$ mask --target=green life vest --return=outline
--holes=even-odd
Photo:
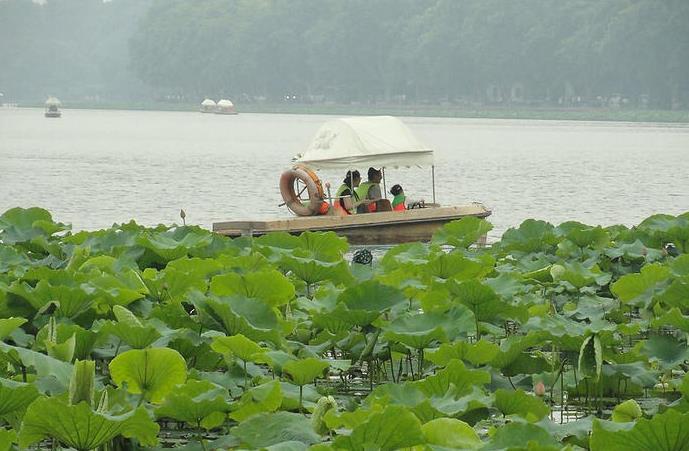
[[[358,195],[359,199],[366,199],[368,195],[368,193],[370,189],[374,184],[373,182],[362,182],[356,190],[356,194]]]
[[[394,207],[401,203],[404,203],[406,199],[406,196],[403,194],[399,194],[395,196],[394,197],[391,204],[393,208]]]

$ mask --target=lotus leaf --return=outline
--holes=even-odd
[[[676,217],[670,215],[658,214],[647,218],[638,225],[638,230],[647,234],[649,238],[649,245],[656,247],[661,247],[668,243],[673,243],[680,251],[685,252],[689,249],[689,218],[685,215],[680,215]]]
[[[414,315],[398,317],[388,325],[384,327],[385,335],[388,340],[399,342],[415,349],[422,349],[426,348],[435,341],[444,342],[467,334],[473,327],[475,319],[471,311],[463,305],[459,305],[446,312],[440,312],[422,313]]]
[[[0,428],[0,451],[9,451],[14,447],[12,446],[17,440],[17,435],[15,431],[11,429]]]
[[[658,263],[643,266],[640,273],[624,275],[611,285],[611,292],[623,302],[637,306],[649,307],[654,295],[658,293],[663,289],[670,274],[669,268]]]
[[[406,243],[395,246],[390,249],[385,253],[380,261],[380,265],[384,268],[386,272],[390,272],[401,267],[410,268],[428,263],[430,252],[429,246],[416,242],[414,243]]]
[[[5,344],[0,342],[0,351],[6,354],[13,354],[26,368],[34,368],[39,378],[49,378],[57,382],[58,391],[63,392],[67,390],[73,369],[72,365],[41,353],[21,347],[17,347]]]
[[[537,252],[543,250],[548,250],[558,242],[557,238],[554,232],[554,227],[547,222],[527,219],[517,229],[511,228],[504,233],[500,244],[501,248],[506,251],[515,251],[527,253]]]
[[[532,422],[538,421],[550,413],[549,407],[545,405],[542,400],[526,393],[521,389],[514,391],[499,389],[495,392],[495,407],[504,415],[508,415],[517,414]]]
[[[320,441],[320,436],[316,434],[312,427],[309,419],[302,415],[288,412],[278,412],[276,413],[262,413],[253,416],[231,430],[231,434],[240,439],[243,445],[256,449],[266,447],[288,441],[298,441],[308,445]]]
[[[663,314],[663,315],[652,320],[652,327],[659,327],[665,325],[669,325],[674,327],[685,332],[689,333],[689,316],[683,315],[679,308],[673,306],[673,308]]]
[[[286,304],[294,298],[295,294],[294,287],[290,281],[278,271],[274,270],[264,270],[260,271],[243,274],[235,273],[230,273],[214,276],[211,281],[210,287],[210,291],[217,296],[225,296],[242,295],[251,298],[259,299],[274,307]]]
[[[638,403],[633,399],[631,399],[617,405],[613,410],[611,418],[613,422],[623,423],[626,422],[632,422],[642,417],[643,413]]]
[[[686,341],[682,342],[678,341],[671,337],[667,336],[653,336],[648,339],[641,350],[648,357],[649,361],[657,361],[661,368],[669,370],[674,368],[686,360],[689,360],[689,349],[687,346]]]
[[[439,348],[427,351],[425,355],[427,359],[439,366],[444,367],[453,359],[465,360],[475,365],[482,365],[491,361],[499,353],[499,347],[493,343],[482,339],[475,343],[470,343],[462,341],[457,341],[453,343],[442,344]]]
[[[266,350],[253,341],[240,334],[228,337],[226,336],[218,336],[213,338],[213,342],[211,348],[215,351],[221,354],[228,354],[237,357],[245,362],[252,361],[256,361],[256,357]]]
[[[481,237],[487,234],[493,227],[490,223],[483,219],[475,217],[467,217],[450,222],[444,225],[433,234],[432,241],[433,244],[446,245],[462,248],[467,248],[473,244]]]
[[[94,401],[95,385],[95,362],[86,360],[81,362],[77,360],[74,364],[74,368],[69,387],[69,405],[75,405],[84,402],[92,407]]]
[[[135,349],[142,349],[148,347],[158,339],[161,335],[157,328],[151,325],[145,325],[130,311],[123,306],[115,305],[113,308],[113,312],[118,322],[107,322],[101,329],[101,333],[106,335],[111,334],[117,337],[125,343]]]
[[[423,380],[413,383],[418,387],[428,396],[444,396],[450,388],[451,383],[454,386],[456,395],[458,396],[472,392],[472,386],[481,386],[490,383],[490,373],[480,370],[467,369],[463,362],[456,360],[451,360],[446,367],[435,374],[427,377]]]
[[[540,449],[538,450],[551,449],[560,450],[562,445],[544,429],[534,424],[522,423],[514,422],[499,428],[488,444],[483,447],[482,450],[523,450]]]
[[[232,419],[239,422],[244,421],[255,414],[267,412],[274,412],[278,410],[282,404],[283,400],[281,385],[278,381],[273,381],[254,387],[247,391],[233,407],[233,411],[229,415]]]
[[[459,281],[474,279],[481,279],[492,271],[496,260],[491,256],[486,254],[474,259],[466,257],[460,253],[456,252],[448,253],[440,253],[428,261],[428,263],[422,266],[423,272],[435,278],[444,279],[453,279]]]
[[[184,226],[158,231],[143,231],[136,240],[137,244],[151,252],[153,261],[159,263],[165,264],[170,261],[190,255],[193,251],[197,251],[201,248],[208,246],[212,243],[213,237],[211,233],[198,227],[190,226]]]
[[[24,252],[19,249],[0,242],[0,273],[7,273],[14,268],[27,268],[31,262]]]
[[[384,285],[376,281],[370,280],[348,288],[341,293],[336,301],[343,303],[350,310],[359,310],[381,314],[395,306],[405,301],[404,294],[395,288]]]
[[[279,330],[279,319],[275,309],[258,300],[237,296],[231,297],[216,297],[208,298],[206,310],[218,320],[228,335],[241,334],[253,340],[267,340],[277,344],[282,339]]]
[[[593,378],[596,382],[600,377],[603,365],[602,356],[602,348],[599,336],[594,334],[585,338],[579,353],[578,366],[578,372],[583,376],[587,376]]]
[[[149,348],[142,350],[130,350],[119,355],[110,362],[109,367],[112,379],[119,386],[126,382],[128,392],[136,394],[142,394],[145,399],[158,404],[173,390],[176,385],[184,383],[187,375],[185,360],[177,351],[165,348]]]
[[[612,431],[605,428],[600,420],[594,420],[591,438],[591,451],[601,450],[610,451],[626,451],[632,449],[636,451],[684,451],[689,450],[689,413],[682,414],[674,410],[669,410],[664,413],[656,415],[651,419],[639,419],[630,430],[622,430]]]
[[[0,341],[6,338],[16,329],[28,321],[24,318],[5,318],[0,320]]]
[[[224,422],[225,412],[229,411],[229,405],[226,400],[227,392],[224,388],[207,381],[188,380],[184,385],[178,386],[166,397],[164,402],[155,410],[157,418],[169,418],[185,422],[191,425],[208,429],[213,429]],[[219,418],[219,422],[215,421],[215,417]]]
[[[417,417],[402,406],[389,406],[382,412],[371,415],[365,422],[355,427],[350,436],[338,436],[335,441],[335,447],[340,448],[354,450],[378,449],[383,451],[404,448],[425,443],[425,439],[421,428],[421,424]]]
[[[352,279],[348,266],[344,260],[336,262],[325,262],[313,259],[293,256],[286,256],[281,259],[280,264],[286,271],[290,271],[295,276],[309,285],[328,280],[335,284],[346,283]]]
[[[38,399],[29,406],[25,415],[19,435],[19,443],[22,448],[27,447],[42,440],[46,437],[52,437],[64,444],[80,451],[86,451],[94,449],[121,435],[127,438],[136,438],[141,444],[151,446],[156,443],[159,427],[150,417],[146,410],[142,407],[120,415],[111,415],[93,411],[85,402],[72,406],[65,403],[58,398]]]
[[[42,237],[47,238],[57,232],[66,230],[69,228],[63,224],[53,222],[51,214],[47,211],[43,209],[34,207],[26,209],[17,207],[8,210],[0,216],[0,240],[6,244],[18,244],[27,243],[37,238]]]
[[[301,386],[311,383],[317,378],[323,376],[325,371],[329,368],[329,362],[314,358],[308,358],[301,360],[292,360],[285,363],[283,367],[283,373],[286,373],[294,384]]]
[[[439,418],[428,422],[421,427],[424,436],[427,443],[433,445],[456,449],[476,449],[481,447],[482,443],[478,435],[470,425],[460,420],[448,418]]]
[[[39,396],[39,392],[33,385],[21,383],[5,379],[0,379],[0,416],[4,416],[13,412],[22,410],[25,408]]]

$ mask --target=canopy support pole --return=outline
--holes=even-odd
[[[383,199],[387,199],[387,193],[385,175],[385,167],[384,167],[380,169],[382,170],[383,191]]]
[[[435,180],[435,168],[433,164],[432,166],[432,192],[433,202],[435,205],[436,201]]]
[[[350,175],[350,198],[352,205],[352,214],[356,214],[357,210],[357,208],[355,205],[354,189],[353,182],[353,172],[351,168],[348,171]]]

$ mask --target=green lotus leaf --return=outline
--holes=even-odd
[[[654,336],[647,339],[640,351],[648,357],[649,361],[657,361],[661,368],[668,370],[673,369],[686,360],[689,360],[689,349],[685,341],[680,341],[668,336]]]
[[[422,265],[428,262],[430,251],[428,246],[422,243],[415,242],[401,244],[393,247],[386,252],[380,260],[380,264],[384,270],[388,273],[396,269],[403,267],[413,267]]]
[[[37,389],[33,385],[21,383],[5,379],[0,379],[0,417],[16,411],[21,411],[34,401],[40,395]]]
[[[525,320],[527,314],[526,309],[513,306],[501,300],[492,288],[476,280],[471,280],[451,286],[451,293],[456,296],[458,301],[469,308],[474,314],[478,321],[491,321],[497,318],[513,318]]]
[[[297,255],[325,262],[334,262],[340,260],[348,248],[346,240],[332,232],[319,233],[305,232],[298,236],[294,236],[285,232],[278,232],[265,235],[255,240],[256,244],[261,248],[267,248],[280,255]]]
[[[563,308],[563,313],[567,316],[575,319],[579,321],[597,321],[601,320],[610,312],[619,307],[619,302],[614,299],[598,296],[584,295],[570,305],[566,304]]]
[[[17,318],[11,317],[13,318],[6,318],[0,319],[0,340],[4,340],[6,338],[16,329],[28,321],[24,318]]]
[[[492,367],[500,369],[507,367],[517,360],[521,356],[525,350],[534,346],[541,345],[550,337],[547,332],[537,330],[535,331],[530,331],[525,335],[519,335],[511,336],[503,340],[500,345],[500,351],[490,363]]]
[[[383,412],[373,414],[363,423],[354,428],[350,436],[338,436],[334,443],[336,447],[341,449],[358,450],[378,449],[384,451],[410,447],[425,443],[425,439],[419,419],[402,406],[388,406]]]
[[[500,244],[500,248],[508,252],[515,251],[529,253],[547,250],[551,249],[558,241],[557,237],[554,232],[554,227],[549,223],[531,219],[527,219],[517,229],[513,228],[508,229],[503,235]]]
[[[653,327],[658,327],[666,325],[672,326],[676,328],[685,332],[689,333],[689,316],[683,315],[680,309],[676,307],[674,307],[666,312],[661,316],[657,318],[653,319],[651,323]]]
[[[446,343],[435,349],[426,351],[425,356],[428,360],[439,366],[444,367],[453,359],[464,360],[476,365],[483,365],[493,360],[500,350],[496,344],[482,339],[475,343],[470,343],[463,341],[457,341],[453,343]]]
[[[63,224],[53,222],[51,214],[47,211],[36,207],[25,209],[17,207],[8,210],[0,216],[0,240],[6,244],[12,244],[27,243],[37,238],[42,237],[47,238],[59,231],[63,231],[69,228]]]
[[[282,339],[279,329],[280,322],[275,310],[260,300],[236,296],[231,297],[213,297],[207,299],[205,310],[218,320],[228,335],[234,335],[241,334],[255,341],[266,340],[278,344]]]
[[[221,354],[228,354],[237,357],[245,362],[252,361],[256,361],[257,354],[261,354],[267,350],[253,341],[240,334],[232,336],[220,336],[214,337],[211,346],[213,350]]]
[[[686,311],[687,301],[686,301],[689,297],[689,276],[685,276],[683,277],[674,279],[665,290],[657,294],[654,299],[663,306],[668,307],[677,307]]]
[[[578,289],[595,284],[602,286],[608,284],[611,278],[611,274],[603,273],[596,264],[589,268],[579,262],[574,261],[572,262],[564,262],[560,265],[554,265],[551,269],[551,274],[554,281],[564,281],[568,282]]]
[[[540,449],[538,450],[552,449],[561,450],[561,444],[544,429],[534,424],[513,422],[499,428],[482,450],[523,450]]]
[[[301,360],[292,360],[285,363],[282,368],[284,374],[286,373],[294,384],[301,386],[311,383],[318,377],[322,377],[329,366],[328,362],[315,358],[309,358]]]
[[[475,258],[468,258],[456,251],[451,253],[441,253],[432,258],[421,268],[424,273],[436,278],[443,279],[453,279],[459,281],[474,279],[480,279],[492,272],[495,264],[495,259],[491,256],[486,254]]]
[[[313,429],[310,420],[304,415],[286,412],[279,412],[275,413],[261,413],[253,416],[231,430],[231,434],[240,439],[244,446],[254,449],[263,448],[288,441],[297,441],[309,445],[318,442],[321,438]]]
[[[83,401],[90,406],[94,404],[95,382],[95,362],[90,360],[78,361],[74,362],[74,368],[69,387],[69,405],[75,405]]]
[[[259,413],[270,412],[274,412],[278,410],[282,404],[283,398],[280,381],[272,381],[252,388],[242,395],[241,399],[232,407],[232,411],[229,416],[234,420],[238,422],[244,421],[248,418]]]
[[[109,364],[110,372],[113,382],[119,386],[126,382],[128,392],[136,394],[142,394],[148,400],[155,403],[161,402],[176,386],[185,382],[187,374],[185,359],[176,351],[166,348],[150,348],[141,350],[129,350],[115,357]]]
[[[605,249],[604,254],[612,259],[616,259],[620,258],[627,262],[640,261],[644,261],[649,263],[663,259],[663,252],[658,249],[648,248],[641,240],[637,239],[631,243],[617,243],[612,247]]]
[[[5,274],[10,272],[14,268],[26,269],[30,266],[31,262],[27,255],[19,249],[7,244],[0,243],[0,274]]]
[[[160,231],[158,230],[143,230],[136,240],[137,244],[151,252],[153,260],[164,264],[173,260],[191,255],[194,251],[210,245],[213,241],[213,235],[209,231],[193,226],[182,226]]]
[[[683,254],[674,259],[670,264],[670,267],[673,274],[677,276],[689,276],[689,254]]]
[[[674,410],[668,410],[664,413],[655,415],[651,420],[640,418],[631,429],[612,431],[605,428],[600,420],[595,420],[593,424],[593,430],[590,443],[592,451],[625,451],[629,450],[642,451],[680,451],[689,449],[689,413],[682,414]]]
[[[13,448],[13,444],[17,443],[17,436],[16,432],[12,429],[8,429],[0,428],[0,451],[9,451]]]
[[[550,413],[550,408],[540,399],[534,396],[526,394],[523,390],[512,390],[498,389],[495,393],[495,406],[504,416],[516,414],[532,422],[538,421]]]
[[[632,383],[644,388],[651,388],[658,382],[659,372],[649,370],[644,362],[633,362],[635,363],[611,364],[606,364],[603,369],[603,372],[606,378],[615,377],[632,382]]]
[[[118,436],[129,438],[135,438],[143,445],[152,446],[156,444],[159,427],[150,417],[146,410],[142,407],[121,415],[110,415],[94,411],[84,402],[72,406],[57,398],[46,398],[34,401],[28,408],[24,417],[19,435],[19,441],[20,447],[24,448],[40,441],[47,437],[55,438],[60,442],[79,451],[87,451],[97,448]]]
[[[204,420],[220,412],[219,418],[222,423],[225,418],[225,412],[229,411],[230,407],[226,399],[227,391],[223,388],[208,381],[189,380],[183,385],[177,386],[165,399],[163,403],[155,410],[156,418],[169,418],[185,422],[190,425],[198,427],[210,426],[205,429],[211,429],[219,425],[211,423],[204,423]]]
[[[71,362],[74,357],[76,346],[76,337],[73,335],[61,343],[46,340],[45,343],[46,350],[49,356],[62,361],[67,362]]]
[[[631,399],[617,405],[613,410],[611,418],[613,422],[623,423],[626,422],[632,422],[642,417],[643,413],[638,403],[633,399]]]
[[[61,323],[57,324],[56,328],[57,332],[56,337],[56,342],[63,343],[74,336],[75,345],[73,355],[74,359],[87,360],[89,357],[96,343],[100,336],[100,332],[94,327],[87,330],[75,324]],[[44,343],[48,336],[48,325],[37,333],[35,339],[36,343]]]
[[[670,274],[670,269],[657,263],[643,266],[639,273],[624,275],[611,285],[611,292],[624,303],[642,307],[648,307],[651,303],[653,296],[663,289]]]
[[[463,362],[456,360],[451,360],[445,368],[426,378],[413,384],[419,388],[428,396],[444,396],[453,384],[457,396],[470,393],[473,386],[482,386],[490,383],[491,377],[487,371],[467,369]]]
[[[100,330],[103,335],[113,335],[119,338],[123,342],[135,349],[142,349],[151,345],[162,336],[156,327],[149,325],[145,325],[131,312],[124,307],[116,305],[112,309],[118,322],[106,322]]]
[[[380,282],[370,280],[345,289],[337,298],[337,302],[343,303],[350,310],[359,310],[381,314],[395,306],[406,301],[403,293],[397,289],[380,283]]]
[[[647,218],[638,225],[637,229],[642,233],[646,233],[649,239],[649,245],[658,248],[662,247],[668,243],[672,243],[681,251],[685,253],[688,249],[689,241],[689,218],[685,215],[680,215],[676,217],[670,215],[658,214]]]
[[[37,377],[42,378],[49,378],[56,381],[60,391],[66,391],[71,377],[73,367],[70,363],[64,362],[44,354],[21,347],[16,347],[0,342],[0,349],[5,355],[12,354],[27,368],[33,368],[36,372]]]
[[[610,240],[609,233],[601,227],[592,227],[576,222],[568,222],[560,225],[557,229],[563,232],[566,238],[581,248],[588,247],[594,249],[604,249]]]
[[[274,307],[286,304],[294,298],[295,294],[294,287],[290,281],[278,271],[271,269],[243,274],[235,273],[230,273],[214,276],[211,281],[210,287],[210,291],[217,296],[225,296],[242,295],[251,298],[259,299]]]
[[[285,256],[280,261],[280,266],[293,274],[299,279],[310,285],[327,280],[337,284],[349,282],[352,278],[348,265],[343,259],[335,262],[325,262],[318,260],[307,258],[291,256]]]
[[[433,234],[432,241],[433,244],[454,246],[460,248],[467,248],[473,244],[481,237],[494,228],[489,222],[483,219],[475,217],[466,217],[461,219],[449,222],[444,225]]]
[[[424,349],[434,342],[445,342],[466,334],[474,328],[475,319],[471,311],[463,305],[459,305],[446,312],[434,312],[400,316],[384,327],[385,337],[389,340],[401,343],[415,349]]]
[[[600,377],[603,365],[602,356],[602,348],[599,336],[594,334],[585,338],[580,349],[578,363],[578,372],[583,376],[590,377],[597,381]]]
[[[505,300],[510,301],[514,299],[517,295],[525,293],[530,290],[530,286],[523,283],[526,276],[515,272],[505,272],[499,274],[497,277],[485,279],[484,283],[492,289]],[[549,278],[549,270],[547,270]]]
[[[88,309],[93,303],[93,298],[85,291],[79,287],[72,287],[59,284],[54,286],[46,279],[40,279],[34,287],[25,282],[15,281],[11,284],[8,291],[21,298],[26,300],[35,310],[45,309],[51,303],[57,307],[54,315],[69,318],[74,318]]]
[[[476,449],[481,447],[482,443],[478,435],[472,427],[466,423],[460,420],[448,418],[438,418],[428,422],[421,427],[426,443],[454,449]]]
[[[159,271],[153,268],[146,268],[142,274],[142,278],[147,287],[150,292],[151,296],[161,302],[171,302],[175,303],[184,301],[186,296],[192,291],[196,290],[200,292],[205,293],[208,287],[207,274],[222,269],[222,265],[213,260],[195,258],[191,259],[183,258],[177,260],[171,261],[164,270]],[[173,264],[180,261],[185,262],[197,262],[201,269],[195,270],[191,269],[184,265],[174,266]]]

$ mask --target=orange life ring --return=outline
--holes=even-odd
[[[283,199],[288,208],[298,216],[310,216],[322,214],[322,204],[325,196],[321,181],[317,176],[314,171],[307,167],[302,165],[298,165],[282,173],[280,180],[280,190]],[[297,193],[295,183],[299,179],[305,186],[309,199],[308,203],[301,202],[300,193]]]

